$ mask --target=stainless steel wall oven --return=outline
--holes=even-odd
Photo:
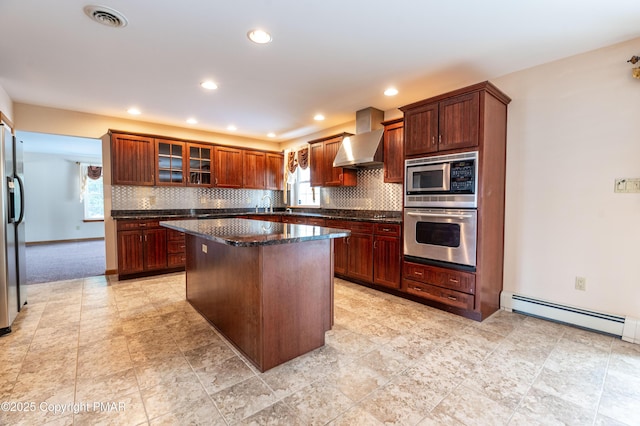
[[[404,256],[432,264],[455,264],[467,270],[475,270],[476,263],[478,159],[478,151],[405,160]]]

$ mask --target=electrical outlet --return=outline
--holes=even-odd
[[[575,279],[575,289],[578,290],[582,291],[586,291],[586,278],[577,276]]]
[[[208,248],[206,244],[202,244],[201,246],[202,250],[203,253],[207,253],[208,252]]]
[[[614,192],[619,193],[636,193],[640,192],[640,178],[615,178]]]

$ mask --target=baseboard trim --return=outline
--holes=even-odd
[[[103,241],[106,239],[103,237],[94,237],[90,238],[72,239],[58,240],[42,241],[30,242],[26,242],[25,244],[26,246],[37,245],[53,244],[60,243],[85,242],[93,241],[97,241],[101,240]]]
[[[116,275],[118,274],[118,270],[116,269],[109,269],[105,271],[105,275]]]

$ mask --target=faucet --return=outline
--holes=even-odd
[[[265,195],[262,197],[262,201],[264,201],[266,197],[269,201],[268,208],[269,213],[273,213],[272,199],[271,196],[267,195]]]

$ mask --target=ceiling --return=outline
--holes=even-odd
[[[186,118],[197,118],[196,129],[225,133],[229,124],[237,126],[236,135],[267,140],[266,133],[275,132],[275,141],[289,140],[354,120],[355,111],[369,106],[388,110],[443,92],[565,57],[635,38],[640,36],[640,0],[597,1],[593,0],[460,0],[456,1],[428,0],[260,0],[212,1],[102,0],[98,3],[119,11],[129,20],[125,28],[110,28],[90,20],[82,10],[91,0],[1,0],[0,13],[0,84],[15,102],[25,103],[127,118],[127,109],[135,105],[142,111],[137,120],[187,127]],[[274,40],[265,46],[251,43],[245,34],[256,27],[270,31]],[[207,92],[198,85],[205,79],[215,80],[219,89]],[[385,97],[382,92],[391,85],[400,91],[395,97]],[[312,120],[316,112],[326,115],[323,123]]]

